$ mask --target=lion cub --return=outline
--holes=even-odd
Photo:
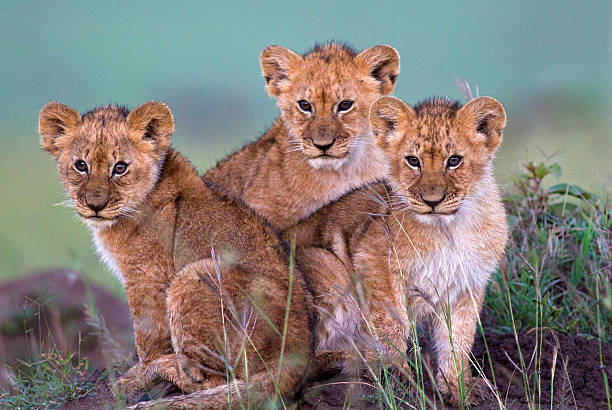
[[[299,272],[295,271],[291,282],[285,247],[266,222],[243,204],[203,181],[187,160],[169,146],[174,127],[172,112],[161,102],[149,102],[130,112],[118,106],[104,106],[82,115],[65,105],[52,101],[43,107],[39,121],[42,147],[56,159],[60,177],[77,213],[92,231],[99,252],[123,282],[134,321],[135,339],[139,361],[120,382],[126,389],[138,389],[157,375],[169,380],[186,392],[204,391],[181,405],[198,404],[198,398],[206,397],[206,405],[215,408],[228,405],[226,369],[231,368],[232,385],[246,392],[245,379],[265,395],[288,392],[299,381],[308,361],[311,348],[311,334],[309,322],[309,300]],[[284,316],[289,299],[291,303],[287,324]],[[286,324],[286,335],[281,334]]]
[[[268,93],[277,100],[281,115],[262,137],[221,161],[205,175],[206,179],[225,187],[232,194],[242,199],[278,229],[285,229],[352,189],[366,182],[373,182],[387,173],[381,151],[374,144],[368,120],[368,109],[376,99],[393,91],[399,71],[399,55],[391,46],[379,45],[357,53],[348,47],[337,43],[329,43],[315,48],[303,57],[281,46],[271,46],[263,50],[260,61]]]
[[[295,237],[298,245],[297,261],[314,291],[314,302],[320,313],[316,347],[318,351],[351,349],[352,341],[359,340],[363,349],[397,356],[406,351],[410,321],[431,320],[438,363],[437,381],[441,391],[448,394],[455,403],[473,387],[469,358],[479,313],[489,277],[502,257],[508,234],[505,212],[493,174],[493,155],[501,140],[506,118],[502,105],[493,98],[483,97],[472,100],[464,106],[446,99],[430,99],[413,108],[392,97],[384,97],[375,102],[370,111],[370,121],[377,142],[386,155],[390,168],[389,181],[372,184],[351,192],[285,232],[284,236],[289,240]],[[478,400],[477,393],[471,393],[471,399]],[[484,393],[480,382],[479,393]]]

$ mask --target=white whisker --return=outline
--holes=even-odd
[[[74,209],[75,207],[74,203],[72,199],[67,199],[65,200],[64,200],[54,204],[54,206],[59,206],[63,207],[70,208]]]

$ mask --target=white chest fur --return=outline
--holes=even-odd
[[[124,277],[122,272],[120,269],[116,260],[112,254],[105,246],[102,239],[100,237],[99,233],[96,229],[92,229],[93,238],[96,250],[101,259],[106,266],[121,283],[124,283]]]
[[[405,260],[403,266],[407,274],[408,281],[406,285],[408,289],[414,288],[428,296],[429,300],[437,304],[440,298],[452,303],[462,293],[479,290],[485,287],[496,265],[496,261],[492,253],[487,251],[486,246],[482,238],[476,238],[472,233],[466,234],[454,232],[451,242],[448,238],[439,238],[434,249],[422,253],[415,259]]]

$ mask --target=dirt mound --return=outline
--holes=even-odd
[[[12,365],[19,359],[37,357],[41,350],[48,350],[55,346],[63,353],[74,352],[88,358],[93,368],[105,366],[110,358],[109,354],[125,354],[133,351],[133,328],[127,303],[96,284],[83,282],[81,275],[71,270],[42,271],[0,284],[0,362],[7,362]],[[93,322],[87,312],[88,307],[95,306],[98,319]]]
[[[549,407],[552,403],[554,408],[583,408],[588,409],[607,408],[606,393],[602,370],[606,371],[608,380],[612,382],[612,344],[602,344],[602,359],[605,366],[600,366],[598,341],[555,333],[549,330],[539,331],[533,330],[519,335],[520,355],[515,336],[510,334],[487,333],[486,338],[490,361],[481,337],[477,337],[473,353],[489,380],[493,381],[492,366],[496,384],[502,404],[508,409],[528,409],[528,403]],[[356,386],[340,374],[325,380],[312,381],[305,389],[300,409],[340,409],[346,407],[347,395],[352,396],[352,407],[364,409],[380,408],[374,388],[364,383]],[[433,392],[430,383],[425,383],[425,389],[432,403],[442,408],[439,400]],[[500,407],[495,400],[475,408],[488,409],[496,409]],[[433,357],[425,340],[424,357]]]
[[[600,364],[598,340],[593,339],[589,340],[583,337],[563,335],[549,330],[538,331],[534,330],[519,335],[518,342],[523,359],[524,366],[522,366],[515,336],[511,334],[488,334],[486,338],[496,382],[503,403],[510,408],[526,408],[527,396],[532,403],[550,406],[551,400],[554,407],[574,407],[590,409],[607,408],[606,393],[603,375],[603,371],[607,373],[608,383],[612,382],[612,344],[608,343],[601,346],[602,359],[604,366]],[[488,378],[492,380],[491,372],[482,338],[478,342],[473,350],[474,355],[480,360]]]

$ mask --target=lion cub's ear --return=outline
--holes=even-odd
[[[416,115],[412,107],[409,106],[399,99],[394,97],[381,97],[372,104],[369,111],[369,116],[370,126],[374,133],[377,144],[383,149],[387,148],[389,143],[395,138],[401,137],[401,134],[393,132],[398,130],[398,125],[402,125],[411,123]]]
[[[470,101],[459,110],[457,114],[457,118],[461,127],[469,133],[477,142],[485,145],[489,152],[494,152],[501,142],[502,136],[502,132],[506,124],[506,115],[502,104],[492,97],[479,97]]]
[[[130,132],[130,136],[138,145],[142,142],[151,145],[157,153],[164,153],[169,146],[171,136],[174,131],[174,119],[171,111],[164,103],[157,101],[154,101],[143,104],[129,113],[126,120],[126,124]]]
[[[282,82],[289,77],[290,71],[296,69],[303,60],[302,57],[290,50],[281,46],[269,46],[264,49],[260,56],[260,61],[262,72],[266,82],[266,89],[271,96],[279,96],[282,92]]]
[[[41,145],[43,149],[47,151],[57,159],[61,150],[68,146],[76,129],[81,123],[81,116],[77,111],[65,105],[58,102],[48,102],[41,110],[39,117],[39,133],[41,136]]]
[[[400,71],[400,58],[399,54],[393,47],[386,45],[379,45],[367,49],[358,54],[355,58],[357,62],[364,64],[370,75],[380,82],[381,92],[384,95],[391,93],[395,87],[397,77]]]

